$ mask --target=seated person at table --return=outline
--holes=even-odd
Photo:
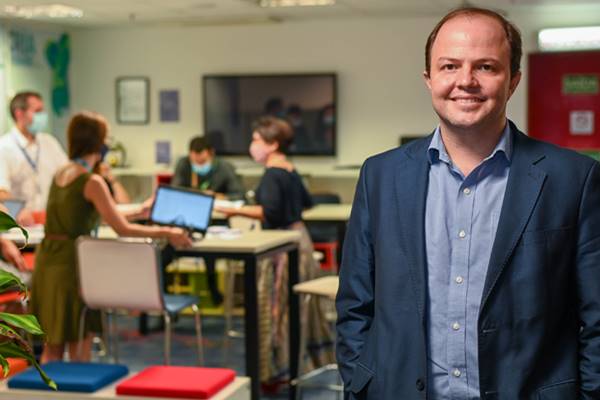
[[[188,156],[180,159],[176,167],[172,185],[198,189],[208,193],[214,194],[216,198],[226,198],[232,200],[244,199],[244,188],[239,177],[235,173],[234,167],[228,162],[215,157],[215,151],[211,143],[204,136],[195,136],[190,142]],[[218,291],[214,261],[207,261],[206,264],[208,285],[212,300],[215,305],[221,304],[223,300],[222,294]]]
[[[68,161],[66,154],[54,136],[44,132],[47,128],[48,115],[44,108],[44,103],[40,94],[35,92],[21,92],[14,96],[10,103],[10,113],[15,126],[6,134],[0,138],[0,201],[12,198],[20,199],[25,201],[25,206],[16,217],[18,223],[25,226],[32,225],[36,222],[33,213],[45,209],[51,181],[56,171]]]
[[[189,154],[178,161],[172,181],[172,185],[198,189],[213,194],[218,198],[227,198],[232,200],[243,199],[244,195],[244,188],[239,177],[235,173],[234,167],[230,163],[215,156],[215,152],[211,143],[204,136],[197,136],[192,139],[189,145]]]
[[[83,306],[78,290],[75,240],[80,236],[90,234],[101,218],[120,235],[141,237],[166,238],[173,246],[182,247],[191,246],[191,241],[187,234],[179,228],[138,225],[128,222],[117,210],[106,183],[102,177],[92,172],[95,165],[102,160],[107,148],[105,143],[108,133],[108,124],[102,116],[88,112],[81,112],[72,117],[67,130],[68,152],[71,161],[57,172],[52,182],[47,203],[47,218],[45,228],[45,236],[37,251],[30,302],[30,310],[38,319],[46,335],[41,363],[62,359],[64,347],[68,344],[71,361],[88,361],[90,357],[91,337],[89,331],[99,329],[99,315],[90,314],[85,326],[87,333],[83,340],[82,352],[78,353],[79,316]]]

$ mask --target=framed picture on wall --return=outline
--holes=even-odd
[[[148,124],[150,120],[149,112],[150,112],[149,100],[150,82],[148,77],[120,77],[116,79],[116,119],[118,124]]]

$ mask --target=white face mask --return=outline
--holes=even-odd
[[[38,111],[33,116],[32,122],[27,126],[27,130],[33,135],[35,135],[40,132],[47,128],[48,120],[48,114],[43,111]]]
[[[270,153],[270,150],[260,143],[256,142],[252,142],[249,149],[250,154],[253,159],[257,162],[261,164],[265,164],[267,160]]]

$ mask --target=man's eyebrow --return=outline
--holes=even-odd
[[[491,57],[485,57],[487,58],[483,58],[472,60],[468,60],[474,63],[483,63],[488,62],[495,63],[499,63],[500,61],[499,59]],[[466,61],[464,59],[460,59],[449,57],[439,57],[436,61],[437,63],[450,62],[462,62]]]

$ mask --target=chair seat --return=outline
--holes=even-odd
[[[78,392],[82,392],[91,393],[107,385],[112,383],[128,374],[128,368],[123,365],[114,364],[82,363],[51,362],[42,366],[47,375],[56,383],[59,391]],[[51,390],[43,381],[35,368],[30,368],[25,371],[12,377],[8,382],[8,387],[15,389],[24,389]]]
[[[145,369],[138,374],[116,385],[116,394],[121,395],[144,396],[158,397],[208,399],[235,380],[235,372],[229,369],[173,366],[153,366]]]
[[[190,295],[172,295],[166,294],[163,296],[166,310],[171,314],[175,314],[186,308],[199,303],[199,297]]]

